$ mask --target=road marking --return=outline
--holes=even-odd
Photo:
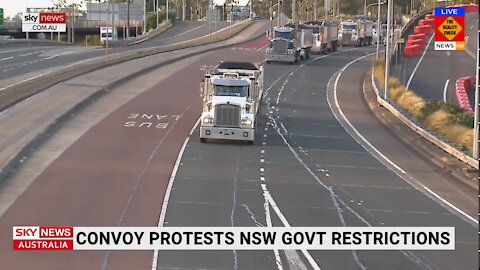
[[[449,79],[447,79],[444,86],[443,95],[443,100],[446,104],[447,102],[447,93],[449,81]]]
[[[264,208],[266,219],[266,223],[267,227],[272,227],[272,224],[270,210],[269,204],[265,196],[265,192],[269,192],[268,191],[266,187],[266,184],[261,184],[263,197],[264,197]],[[272,251],[274,252],[275,260],[277,267],[278,270],[283,270],[283,267],[281,259],[279,252],[279,250],[275,249]],[[266,181],[264,177],[260,177],[261,182],[262,181]]]
[[[22,83],[38,78],[47,74],[51,73],[53,71],[49,71],[29,78],[12,84],[4,87],[0,88],[0,91],[3,91],[7,89]]]
[[[469,49],[467,45],[469,44],[467,44],[468,42],[469,36],[466,36],[465,41],[465,49],[464,51],[468,54],[475,60],[476,60],[476,55]]]
[[[406,85],[406,89],[408,90],[411,82],[417,70],[425,55],[430,45],[432,40],[433,40],[434,35],[432,35],[422,54],[421,58],[420,58],[410,76],[408,81]]]
[[[8,59],[13,59],[13,56],[9,57],[8,57],[0,59],[0,63],[2,61],[10,60]]]
[[[31,55],[46,52],[44,51],[37,51],[29,53],[19,55],[19,57],[22,57]]]
[[[166,213],[168,205],[169,198],[172,190],[174,181],[183,156],[185,150],[191,136],[188,136],[185,140],[180,150],[174,165],[168,184],[162,205],[161,211],[157,225],[157,227],[163,227],[164,225]],[[158,257],[158,250],[155,249],[153,255],[152,261],[152,265],[151,269],[157,269]],[[200,122],[200,117],[192,128],[189,134],[191,135],[196,128]]]
[[[428,197],[441,205],[450,212],[460,217],[463,217],[478,225],[478,221],[461,210],[437,194],[421,183],[418,183],[393,161],[389,159],[369,142],[351,123],[342,111],[337,99],[337,87],[339,79],[343,72],[352,64],[364,58],[374,54],[370,54],[358,58],[350,62],[340,70],[336,78],[333,90],[335,105],[343,121],[340,120],[338,115],[335,112],[328,96],[328,91],[331,80],[329,82],[327,86],[327,102],[336,119],[340,122],[346,131],[366,150],[370,153],[378,160],[389,168],[398,176],[417,190],[421,192]],[[347,125],[351,129],[347,130]]]

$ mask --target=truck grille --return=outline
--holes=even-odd
[[[232,127],[239,127],[240,125],[240,106],[233,105],[229,104],[220,104],[215,106],[215,126]]]
[[[288,45],[288,40],[278,39],[276,40],[274,40],[273,43],[274,53],[277,54],[285,54],[287,53]]]

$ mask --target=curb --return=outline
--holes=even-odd
[[[380,96],[373,74],[373,69],[371,75],[371,81],[376,97],[378,103],[389,111],[411,129],[424,138],[458,159],[463,162],[472,167],[478,170],[479,168],[479,161],[459,150],[452,146],[437,138],[432,134],[411,121],[400,112],[387,101]]]

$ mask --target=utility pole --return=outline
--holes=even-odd
[[[367,14],[367,0],[364,0],[364,16],[368,15]]]
[[[159,22],[158,6],[158,0],[155,0],[155,11],[154,11],[156,15],[156,28],[158,28]]]
[[[314,8],[313,13],[313,21],[316,21],[317,19],[317,0],[315,0],[313,4],[313,10]]]
[[[167,24],[169,21],[169,2],[170,1],[166,0],[166,18]]]
[[[475,105],[474,114],[474,129],[473,148],[473,156],[477,161],[479,157],[479,103],[479,71],[480,67],[479,62],[479,54],[480,50],[478,42],[477,43],[477,53],[476,57],[477,63],[476,77],[475,84],[476,82],[475,91],[475,98],[474,107]],[[480,30],[479,33],[480,35]]]
[[[292,19],[294,25],[296,21],[296,0],[292,0]]]
[[[386,0],[388,1],[387,10],[387,25],[386,50],[385,55],[386,53],[385,62],[385,98],[387,101],[388,97],[389,86],[388,83],[389,74],[390,56],[390,50],[391,42],[390,38],[391,32],[391,14],[392,4],[393,0]]]
[[[377,39],[376,56],[376,60],[380,59],[379,58],[380,42],[380,35],[382,32],[380,21],[381,2],[380,0],[379,0],[378,1],[377,19]]]
[[[130,35],[129,36],[130,32],[130,0],[127,0],[127,16],[126,29],[127,27],[126,32],[126,38],[129,39]]]
[[[116,31],[114,31],[115,25],[115,1],[112,1],[112,18],[111,16],[112,20],[112,42],[116,37]]]
[[[146,32],[146,25],[147,21],[146,10],[146,0],[144,0],[143,9],[144,20],[143,27],[143,31],[142,35],[144,35]]]
[[[282,0],[278,0],[277,9],[277,27],[280,27],[281,25],[280,16],[280,12],[281,8],[280,8],[282,4]]]

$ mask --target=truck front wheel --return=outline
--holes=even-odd
[[[205,138],[200,138],[200,142],[202,143],[206,143],[207,141],[207,139]]]

